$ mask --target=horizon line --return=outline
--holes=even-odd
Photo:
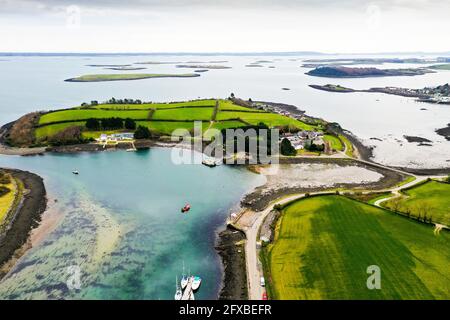
[[[380,55],[397,54],[395,55],[403,54],[442,55],[446,55],[450,54],[450,50],[448,51],[429,52],[425,51],[403,51],[381,52],[331,52],[309,51],[241,51],[243,52],[235,51],[215,51],[211,52],[203,51],[173,51],[151,52],[94,52],[96,51],[88,52],[75,52],[53,51],[1,51],[0,56],[16,56],[25,55],[29,56],[36,55],[54,55],[52,56],[60,55],[64,55],[68,56],[73,55],[235,55],[239,56],[254,55]]]

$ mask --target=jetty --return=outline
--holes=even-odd
[[[185,289],[184,289],[181,300],[193,300],[193,293],[192,286],[194,277],[192,276],[190,276],[188,280],[188,282]]]

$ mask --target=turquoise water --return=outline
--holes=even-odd
[[[171,149],[156,148],[151,150],[129,153],[120,151],[89,154],[63,155],[48,155],[36,157],[12,157],[0,156],[0,167],[13,167],[32,171],[44,177],[52,208],[61,217],[55,229],[37,246],[31,249],[0,284],[0,298],[52,298],[119,299],[173,299],[175,288],[175,275],[181,276],[183,261],[192,274],[200,275],[203,279],[202,287],[196,295],[197,299],[215,299],[220,289],[222,272],[220,259],[214,249],[216,230],[224,227],[225,219],[244,193],[262,182],[262,178],[243,169],[223,166],[210,168],[200,165],[176,165],[171,162]],[[67,290],[68,266],[79,266],[81,273],[81,290]],[[188,201],[192,207],[188,214],[180,214],[180,209]],[[81,173],[77,176],[70,173],[75,169]]]

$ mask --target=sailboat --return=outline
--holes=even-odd
[[[202,279],[200,278],[202,277],[196,276],[193,279],[192,286],[192,290],[194,291],[198,290],[199,286],[200,287]]]
[[[188,283],[189,278],[188,277],[185,273],[185,269],[184,262],[183,260],[183,270],[181,282],[181,288],[183,291],[186,287]]]
[[[182,291],[178,284],[178,280],[176,276],[176,290],[175,297],[174,295],[175,300],[181,300],[182,298]]]

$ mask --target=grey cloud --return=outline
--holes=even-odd
[[[359,8],[373,4],[378,5],[384,9],[394,8],[393,7],[422,9],[426,10],[429,6],[439,6],[448,7],[449,0],[129,0],[125,1],[105,0],[0,0],[0,13],[31,13],[59,11],[64,10],[67,6],[76,5],[86,9],[149,10],[184,8],[228,8],[237,10],[241,9],[288,8],[298,9],[307,8],[317,8],[323,10],[330,8]]]

